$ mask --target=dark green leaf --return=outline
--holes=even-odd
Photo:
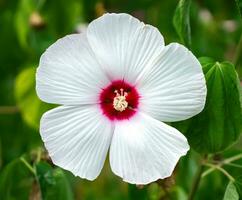
[[[232,182],[231,182],[230,181],[226,189],[223,200],[239,200],[239,196],[235,186]]]
[[[44,103],[40,101],[36,94],[35,89],[35,68],[31,67],[32,68],[27,68],[25,69],[17,76],[15,84],[15,94],[17,105],[21,111],[23,118],[27,123],[29,125],[37,129],[39,126],[39,122],[42,115],[42,114],[53,106]]]
[[[235,185],[240,198],[241,200],[242,198],[242,177],[241,174],[238,178],[237,176],[234,184]]]
[[[52,187],[56,184],[53,173],[52,167],[48,164],[44,162],[38,162],[40,163],[36,164],[36,170],[37,176],[41,191],[42,196],[43,200],[44,198],[45,200],[48,195],[48,189]]]
[[[17,196],[18,198],[19,199],[28,199],[31,189],[32,183],[34,179],[34,175],[31,172],[26,166],[20,159],[16,159],[7,165],[4,169],[0,175],[0,199],[5,200],[9,200],[16,199]]]
[[[61,37],[67,34],[73,33],[75,30],[77,24],[82,18],[82,11],[81,13],[82,5],[82,1],[70,0],[68,2],[68,6],[66,5],[66,1],[64,0],[52,0],[45,4],[42,9],[43,15],[46,20],[47,25],[50,30],[48,30],[57,36],[57,37]]]
[[[54,169],[48,164],[44,162],[39,162],[36,166],[36,170],[39,184],[41,189],[41,193],[43,200],[50,200],[54,199],[63,200],[72,200],[73,198],[71,188],[67,179],[65,175],[61,169]]]
[[[238,140],[240,134],[241,128],[241,122],[242,118],[240,102],[240,87],[237,74],[234,67],[231,63],[225,62],[219,63],[207,58],[200,59],[206,79],[207,85],[207,98],[205,107],[203,111],[199,114],[186,122],[178,124],[177,127],[182,129],[188,138],[190,144],[197,152],[204,153],[212,153],[221,151],[225,149]]]
[[[191,0],[180,0],[175,11],[175,13],[173,19],[173,24],[175,28],[177,33],[179,36],[181,41],[188,47],[190,47],[191,43],[191,39],[190,20],[190,12]]]
[[[236,2],[237,7],[241,18],[242,18],[242,0],[235,0]]]
[[[54,177],[56,182],[55,191],[55,195],[56,199],[65,200],[70,200],[74,199],[73,197],[73,193],[71,189],[70,185],[62,169],[56,169],[52,172],[54,173]],[[52,199],[54,198],[50,198],[50,200]]]
[[[136,199],[143,200],[147,199],[147,187],[144,187],[140,189],[135,185],[129,184],[128,188],[129,190],[129,199],[132,200],[136,198]]]

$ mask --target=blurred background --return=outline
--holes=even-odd
[[[38,130],[41,115],[53,106],[41,102],[37,97],[35,91],[35,71],[41,55],[49,45],[65,35],[84,31],[89,22],[107,12],[122,12],[129,13],[147,23],[158,27],[165,39],[166,44],[173,42],[181,42],[174,28],[172,19],[178,2],[177,0],[105,0],[101,1],[93,0],[0,0],[0,196],[0,200],[17,199],[61,199],[66,200],[73,199],[104,200],[133,199],[137,200],[148,199],[154,200],[165,199],[186,199],[193,177],[198,166],[199,155],[191,149],[189,154],[180,161],[172,177],[149,185],[144,187],[132,185],[123,182],[111,172],[108,162],[98,179],[92,182],[86,181],[74,176],[68,172],[53,166],[43,147]],[[197,57],[206,56],[212,57],[219,61],[227,60],[234,63],[242,79],[241,61],[242,49],[241,35],[242,31],[242,25],[235,1],[221,0],[193,0],[191,7],[191,50]],[[213,172],[202,180],[197,199],[222,199],[228,180],[217,172]],[[230,155],[241,151],[242,143],[240,142],[222,154]],[[242,174],[241,168],[231,168],[231,173],[235,175]]]

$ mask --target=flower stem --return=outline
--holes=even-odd
[[[238,160],[242,158],[242,154],[238,154],[236,155],[231,157],[224,160],[223,163],[226,163],[224,164],[229,163],[230,163],[234,161]]]
[[[32,171],[33,175],[36,175],[36,173],[33,167],[22,157],[20,159],[24,164],[30,171],[31,173]]]
[[[238,154],[238,155],[233,156],[222,161],[223,162],[216,163],[216,166],[221,167],[224,165],[232,164],[230,163],[233,162],[237,160],[242,159],[242,154]],[[211,173],[217,169],[216,167],[213,167],[209,166],[212,168],[210,168],[203,173],[202,176],[203,177],[204,177]]]
[[[204,163],[204,160],[208,159],[207,158],[207,155],[204,155],[204,159],[203,161],[202,159],[202,163],[201,161],[200,164],[196,174],[193,181],[190,193],[189,192],[188,200],[193,200],[198,189],[199,185],[202,175],[203,172],[205,167],[203,163]]]
[[[197,190],[201,179],[201,175],[202,175],[204,169],[204,165],[201,164],[199,167],[194,179],[191,190],[188,197],[188,200],[193,200],[195,196]]]
[[[203,165],[207,166],[212,168],[210,169],[216,169],[223,173],[230,181],[234,182],[235,181],[234,177],[229,174],[226,170],[219,165],[209,164],[211,163],[207,163]],[[204,177],[203,174],[202,177]]]

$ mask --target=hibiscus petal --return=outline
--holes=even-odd
[[[206,85],[204,76],[201,65],[194,55],[187,49],[183,46],[176,43],[171,44],[166,46],[153,64],[153,66],[143,74],[137,87],[141,95],[140,104],[140,109],[159,120],[168,122],[184,120],[189,118],[201,112],[204,107],[206,99]]]
[[[73,34],[60,39],[48,48],[41,57],[39,66],[37,70],[36,79],[36,88],[38,96],[44,101],[50,103],[70,105],[83,104],[92,104],[98,102],[98,96],[101,88],[105,87],[109,83],[107,77],[101,69],[89,45],[85,34]]]
[[[41,137],[44,142],[45,146],[48,151],[53,163],[65,169],[70,171],[75,175],[91,180],[95,179],[99,174],[104,164],[106,156],[111,140],[113,133],[113,127],[109,121],[101,114],[99,108],[96,106],[81,106],[77,107],[73,106],[61,106],[45,113],[41,119],[40,128]]]
[[[164,46],[164,40],[158,29],[150,25],[146,25],[130,15],[126,14],[106,14],[101,17],[95,20],[89,24],[87,31],[87,35],[89,42],[99,61],[112,80],[123,79],[131,84],[134,83],[144,68],[148,67],[152,61],[158,54]]]
[[[147,184],[154,181],[168,177],[171,175],[180,157],[186,154],[189,149],[189,146],[185,137],[177,130],[145,114],[139,113],[130,120],[118,122],[115,126],[115,129],[111,145],[110,154],[110,158],[111,168],[114,173],[123,178],[124,181],[135,184]]]

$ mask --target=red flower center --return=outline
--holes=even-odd
[[[137,111],[138,106],[139,102],[139,97],[140,97],[135,87],[127,83],[122,80],[117,80],[115,81],[114,81],[109,85],[105,88],[104,88],[100,94],[100,104],[103,114],[109,118],[111,120],[121,120],[128,119],[134,115]]]

